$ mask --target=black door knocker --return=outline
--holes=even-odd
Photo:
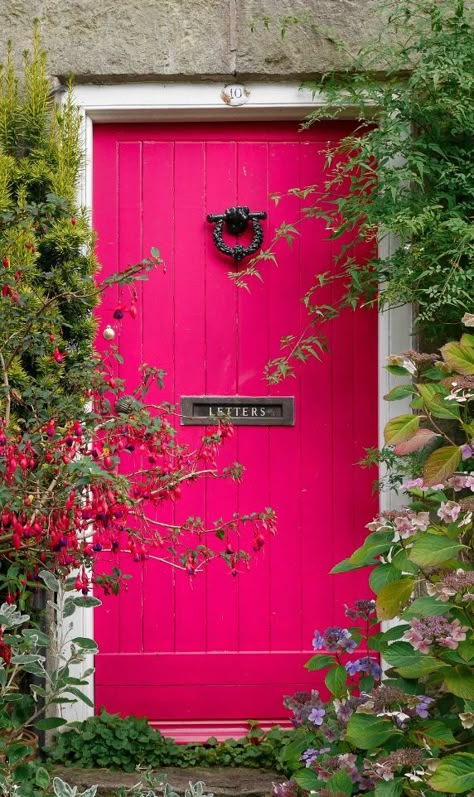
[[[264,234],[259,220],[266,219],[267,215],[265,211],[254,212],[250,212],[247,206],[228,207],[224,214],[209,214],[206,221],[216,224],[213,233],[213,239],[216,246],[219,251],[233,258],[237,263],[243,260],[247,256],[255,253],[262,246]],[[253,233],[253,238],[250,244],[245,247],[238,243],[233,247],[227,245],[223,239],[222,235],[224,223],[228,232],[232,235],[239,236],[247,229],[249,221],[252,221]]]

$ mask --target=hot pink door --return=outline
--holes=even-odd
[[[94,148],[94,223],[98,233],[98,254],[105,273],[143,258],[156,245],[167,263],[167,274],[156,273],[142,286],[137,320],[125,317],[119,343],[127,357],[123,375],[132,384],[141,361],[164,368],[168,373],[162,397],[178,404],[182,395],[294,395],[296,425],[276,427],[239,426],[221,454],[223,464],[237,460],[248,468],[242,486],[212,483],[194,489],[176,511],[182,520],[190,514],[213,519],[272,506],[278,513],[278,533],[255,559],[249,572],[234,578],[218,563],[193,580],[151,560],[139,565],[124,557],[118,566],[134,575],[127,593],[106,600],[97,614],[96,706],[144,716],[183,739],[244,731],[245,720],[284,721],[283,695],[318,685],[318,674],[309,675],[302,666],[309,656],[314,629],[344,623],[344,603],[368,595],[364,574],[330,576],[327,571],[357,545],[375,508],[371,489],[372,475],[356,466],[365,446],[377,444],[377,320],[375,311],[350,312],[327,326],[331,355],[302,367],[298,377],[269,390],[262,375],[266,362],[279,354],[280,336],[303,329],[306,314],[300,300],[317,272],[332,270],[335,245],[326,240],[322,222],[309,222],[291,250],[283,243],[277,248],[279,266],[264,265],[264,284],[255,279],[249,292],[236,288],[228,276],[233,262],[216,251],[206,215],[238,204],[269,213],[264,225],[267,241],[281,221],[293,221],[300,200],[294,196],[275,206],[268,194],[324,181],[324,149],[351,129],[346,123],[316,126],[300,134],[295,123],[234,123],[226,124],[96,125]],[[110,322],[113,297],[103,305],[104,324]],[[180,433],[191,437],[202,430],[183,428]],[[332,288],[326,288],[325,300],[330,302]]]

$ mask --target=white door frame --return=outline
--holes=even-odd
[[[74,99],[82,117],[82,130],[85,161],[78,190],[78,202],[90,212],[92,208],[93,140],[93,122],[105,122],[254,121],[303,120],[314,108],[328,105],[324,96],[301,88],[299,82],[248,82],[243,86],[245,103],[237,106],[229,103],[230,87],[228,83],[196,82],[182,83],[145,83],[106,85],[79,85],[74,88]],[[389,353],[397,353],[411,347],[412,314],[409,305],[379,314],[378,364],[379,368],[379,444],[383,446],[383,429],[390,416],[408,410],[398,402],[395,414],[392,404],[383,401],[383,396],[400,380],[383,369]],[[82,636],[93,637],[93,611],[83,609],[74,615],[75,634]],[[63,708],[63,715],[69,720],[81,720],[94,713],[84,702]],[[396,499],[386,491],[380,494],[381,509],[389,508]],[[385,238],[380,247],[381,256],[389,254],[393,242]],[[356,110],[348,105],[343,118],[356,118]],[[94,683],[92,677],[86,694],[93,700]],[[85,663],[84,669],[93,666],[93,656]]]

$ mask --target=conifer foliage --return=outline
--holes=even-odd
[[[95,347],[96,324],[93,312],[102,294],[113,285],[120,294],[130,291],[130,314],[136,317],[134,279],[144,279],[149,271],[163,266],[158,250],[135,265],[120,264],[121,272],[100,282],[92,232],[86,212],[77,205],[76,192],[81,167],[80,118],[70,90],[64,103],[55,104],[47,76],[46,60],[36,30],[32,56],[25,55],[24,77],[20,82],[15,73],[11,50],[2,73],[0,100],[0,561],[0,589],[10,603],[21,599],[42,568],[64,577],[77,567],[76,588],[87,594],[91,584],[85,569],[104,551],[113,559],[120,549],[128,551],[137,562],[152,556],[194,575],[215,557],[221,557],[236,576],[241,563],[249,560],[248,550],[260,550],[274,521],[271,510],[220,520],[208,528],[200,517],[176,520],[174,526],[160,520],[161,505],[178,501],[182,491],[204,476],[239,480],[244,469],[236,463],[218,470],[216,452],[233,430],[221,423],[208,428],[196,448],[177,440],[173,410],[166,404],[147,405],[146,394],[153,383],[160,385],[163,377],[159,364],[142,367],[139,385],[131,396],[116,371],[121,357],[114,344],[99,353]],[[117,578],[97,577],[106,591],[117,589]],[[122,303],[109,319],[119,324]],[[235,536],[248,523],[251,535]]]

